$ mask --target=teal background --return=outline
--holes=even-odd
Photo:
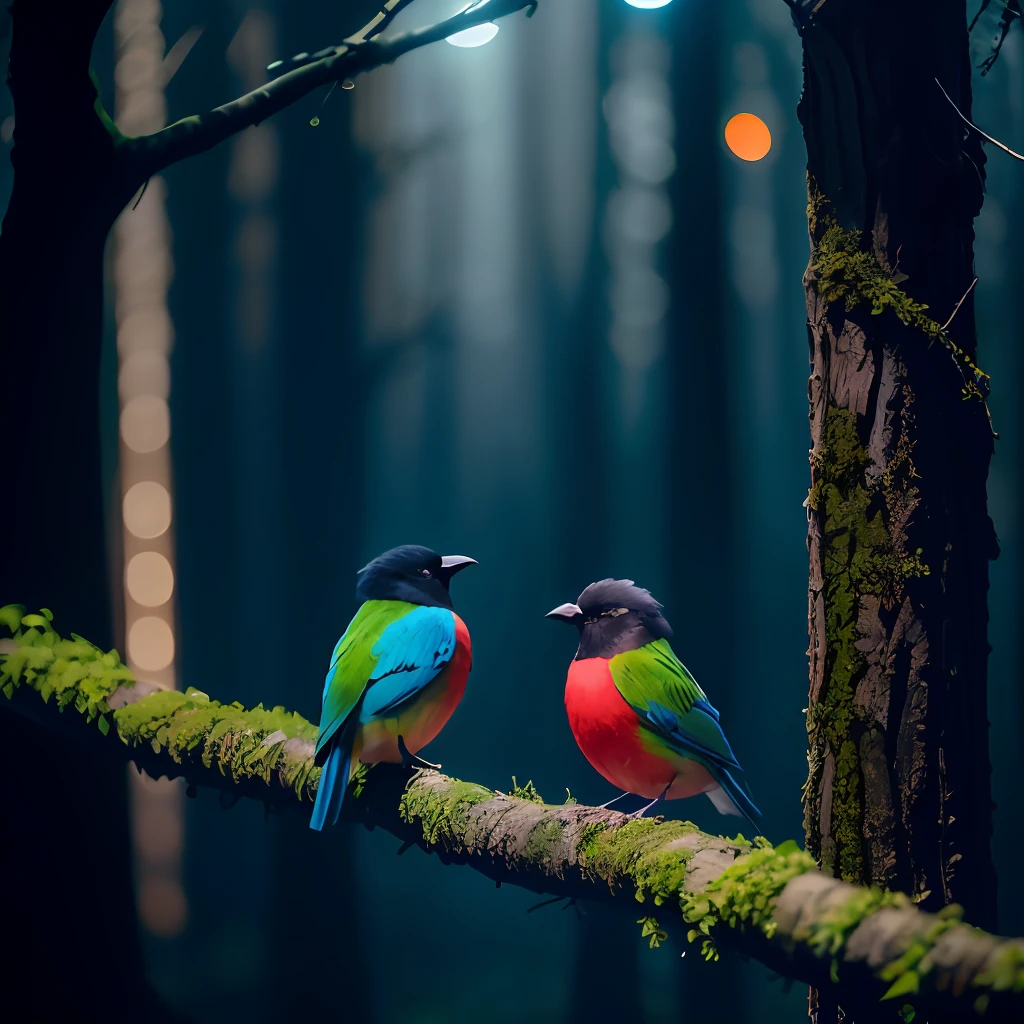
[[[800,44],[782,0],[676,0],[659,11],[636,10],[617,0],[546,0],[531,21],[516,17],[482,50],[424,49],[332,96],[311,129],[317,96],[270,121],[255,157],[230,144],[168,172],[168,207],[174,235],[172,410],[180,679],[223,699],[288,705],[315,719],[330,651],[353,611],[354,572],[382,548],[413,541],[480,560],[452,586],[457,608],[472,630],[476,664],[462,708],[426,754],[459,776],[500,788],[530,778],[547,798],[601,802],[613,794],[577,752],[565,720],[561,690],[574,639],[542,616],[600,576],[628,576],[655,591],[676,631],[676,649],[717,705],[775,841],[801,835],[806,657],[807,346],[801,276],[807,260],[803,146],[794,112],[800,89]],[[190,1021],[270,1021],[284,1014],[385,1022],[537,1021],[801,1020],[806,996],[756,964],[726,960],[712,966],[675,944],[648,951],[631,911],[529,909],[536,897],[412,851],[398,860],[391,836],[343,828],[314,839],[299,821],[202,795],[185,806],[187,927],[176,939],[146,939],[153,982]],[[1024,891],[1014,852],[1024,839],[1016,784],[1021,775],[1020,514],[1020,337],[1024,203],[1020,164],[990,149],[988,200],[977,227],[979,362],[993,376],[992,415],[1000,435],[989,493],[1003,556],[992,566],[990,707],[1002,931],[1024,931]],[[361,21],[323,2],[168,2],[163,29],[169,43],[195,23],[205,32],[167,91],[172,117],[221,102],[244,87],[237,42],[243,18],[256,16],[279,56],[322,47]],[[975,120],[1019,151],[1024,148],[1024,46],[1015,32],[990,76],[976,80]],[[613,195],[666,146],[676,170],[653,185],[662,211],[616,224]],[[723,123],[738,111],[756,112],[772,129],[773,150],[761,163],[741,163],[722,144]],[[733,828],[701,800],[670,808],[712,830]],[[238,165],[265,161],[262,190],[239,188]],[[109,80],[109,40],[97,47],[96,66]],[[10,167],[0,159],[0,202],[9,194]]]

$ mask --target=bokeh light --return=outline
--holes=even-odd
[[[479,47],[490,41],[498,34],[499,26],[493,23],[485,23],[464,30],[446,38],[446,41],[454,46],[465,48]]]
[[[137,554],[131,558],[126,569],[126,585],[131,598],[139,604],[148,607],[157,607],[166,603],[172,595],[174,586],[174,572],[167,558],[158,552],[146,551]]]
[[[123,518],[125,526],[130,533],[139,538],[150,539],[160,536],[169,528],[171,520],[171,503],[169,491],[162,485],[154,481],[141,481],[130,488],[124,496],[123,505]]]
[[[636,8],[646,10],[657,9],[666,6],[672,0],[625,0],[626,3]]]
[[[167,356],[161,351],[144,349],[122,358],[118,379],[119,396],[125,403],[139,395],[154,395],[166,400],[170,387],[170,376]]]
[[[765,122],[755,115],[748,113],[739,113],[730,118],[725,128],[725,142],[732,153],[741,159],[752,162],[760,160],[767,155],[771,147],[771,134]]]
[[[148,394],[133,398],[124,405],[120,418],[120,427],[122,439],[128,448],[140,454],[153,452],[163,447],[168,442],[170,431],[170,420],[168,406],[166,400],[158,395]]]
[[[158,671],[165,668],[173,661],[175,648],[174,637],[170,627],[164,619],[154,616],[145,616],[136,620],[129,629],[127,641],[128,653],[132,666],[144,671]]]

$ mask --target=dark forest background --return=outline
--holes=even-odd
[[[287,705],[316,720],[326,659],[353,611],[353,573],[379,550],[406,541],[473,555],[482,565],[456,580],[455,602],[473,632],[476,665],[462,709],[427,753],[463,778],[502,788],[531,778],[545,798],[602,802],[613,794],[577,752],[565,721],[561,691],[573,640],[542,615],[601,576],[631,576],[664,601],[680,654],[719,707],[775,841],[802,835],[806,661],[807,342],[801,277],[807,257],[803,147],[796,116],[801,46],[782,0],[679,1],[644,11],[614,0],[557,0],[531,20],[510,19],[483,49],[426,48],[339,91],[321,109],[313,97],[222,148],[170,170],[165,179],[174,273],[168,300],[175,331],[170,390],[177,679],[222,699]],[[589,908],[527,912],[535,898],[411,852],[399,861],[392,837],[343,827],[314,837],[300,820],[202,795],[172,802],[184,828],[177,873],[188,914],[145,932],[150,977],[169,1003],[195,1022],[321,1013],[374,1022],[680,1020],[682,1007],[709,1020],[798,1020],[806,993],[745,962],[700,963],[696,948],[649,949],[627,917]],[[992,568],[991,710],[1001,931],[1024,931],[1024,882],[1015,864],[1024,829],[1011,809],[1021,771],[1020,417],[1024,204],[1020,165],[993,153],[977,241],[979,363],[993,376],[992,415],[1000,435],[989,494],[1003,554]],[[168,0],[161,27],[168,46],[196,25],[204,31],[165,91],[172,119],[239,94],[268,60],[323,46],[356,27],[340,7],[313,0]],[[976,82],[975,120],[1019,151],[1024,145],[1024,37],[1012,33],[990,75]],[[774,146],[764,161],[744,164],[724,148],[722,125],[739,111],[756,112],[771,128]],[[113,602],[119,590],[116,350],[109,335],[107,489],[111,497]],[[9,193],[10,100],[0,94],[0,207]],[[734,828],[699,800],[669,809],[713,831]],[[113,29],[95,54],[106,96],[113,95]]]

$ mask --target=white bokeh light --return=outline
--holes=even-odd
[[[493,23],[485,23],[464,30],[446,38],[447,42],[455,46],[465,48],[479,47],[490,41],[498,34],[499,26]]]
[[[666,6],[672,0],[625,0],[626,3],[636,8],[649,10],[656,9]]]

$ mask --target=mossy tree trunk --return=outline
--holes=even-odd
[[[829,874],[914,894],[926,908],[957,902],[980,927],[995,925],[995,876],[989,848],[992,825],[986,696],[988,562],[998,553],[986,505],[986,479],[994,442],[984,400],[988,381],[975,365],[973,222],[983,198],[985,154],[936,83],[970,117],[972,80],[963,0],[825,0],[793,8],[804,43],[805,83],[799,111],[808,150],[810,265],[805,276],[812,369],[809,383],[812,484],[808,500],[810,689],[807,717],[810,767],[805,796],[807,846]],[[820,1006],[819,1020],[835,1020],[835,1007]]]

